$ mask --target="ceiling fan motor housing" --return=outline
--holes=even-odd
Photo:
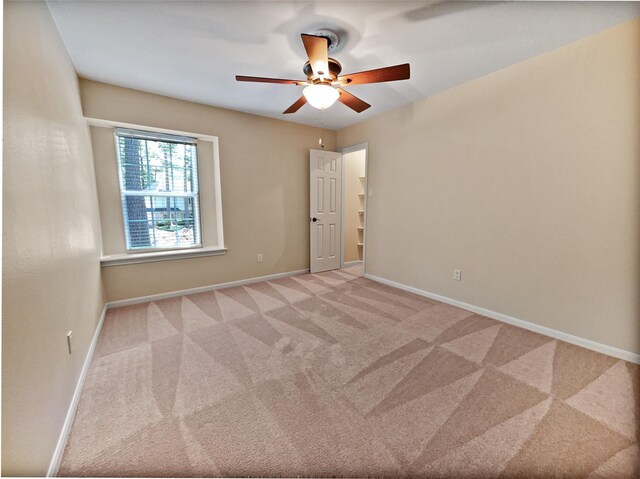
[[[336,60],[332,58],[328,58],[329,72],[325,72],[325,77],[330,77],[332,81],[336,81],[338,77],[342,70],[341,64]],[[315,83],[322,83],[323,79],[315,78],[309,61],[304,64],[303,71],[307,78]]]

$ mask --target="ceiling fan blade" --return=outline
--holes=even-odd
[[[327,38],[305,34],[301,34],[302,41],[308,57],[314,76],[329,76],[328,53],[329,44]]]
[[[338,100],[358,113],[360,113],[370,107],[370,105],[359,98],[340,88],[337,88],[340,94]]]
[[[286,84],[291,84],[298,85],[308,83],[304,81],[284,79],[270,78],[260,77],[246,76],[236,75],[236,81],[253,82],[267,83]]]
[[[307,103],[307,101],[305,97],[301,96],[298,100],[291,105],[288,109],[283,112],[283,114],[287,114],[294,113],[300,109],[303,105]]]
[[[406,63],[406,64],[397,65],[383,68],[343,75],[338,77],[338,82],[344,85],[351,85],[384,82],[410,79],[410,64]]]

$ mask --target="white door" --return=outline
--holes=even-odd
[[[341,228],[341,193],[342,157],[341,153],[319,150],[310,150],[310,269],[312,273],[340,268]]]

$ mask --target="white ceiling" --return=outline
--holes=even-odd
[[[317,126],[322,120],[326,128],[337,129],[441,91],[608,28],[640,15],[640,2],[520,2],[354,1],[328,2],[324,1],[294,2],[88,1],[49,0],[48,4],[79,75],[85,78],[221,107]],[[296,113],[285,117],[281,113],[301,95],[301,86],[241,83],[234,81],[235,74],[298,79],[304,79],[301,68],[306,59],[299,33],[314,31],[318,28],[330,28],[340,33],[341,45],[330,55],[342,62],[344,74],[407,62],[411,63],[411,80],[394,83],[352,86],[349,90],[373,106],[360,115],[339,103],[322,113],[306,104]]]

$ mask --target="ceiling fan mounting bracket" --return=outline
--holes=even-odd
[[[319,29],[309,34],[312,35],[326,38],[328,41],[328,51],[331,52],[337,48],[340,43],[340,39],[337,33],[331,29],[323,28],[324,29]]]

